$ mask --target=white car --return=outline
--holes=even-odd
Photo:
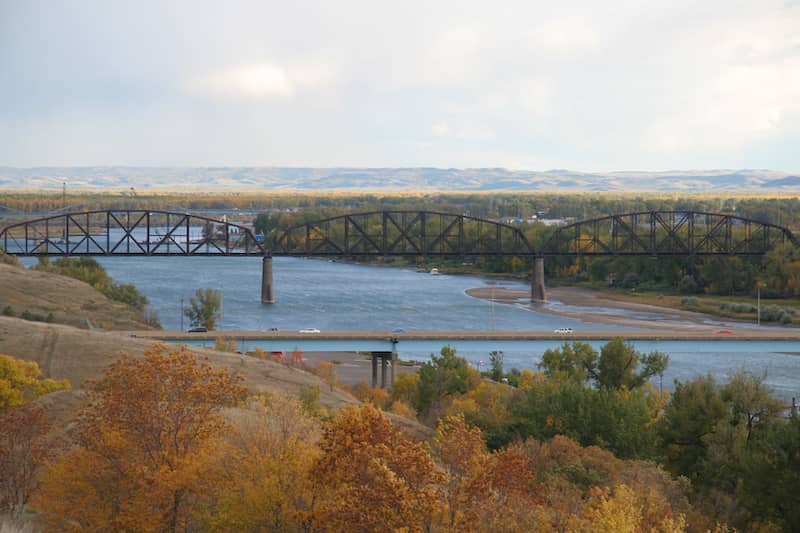
[[[299,333],[320,333],[320,330],[316,328],[306,328],[299,330]]]
[[[573,329],[568,327],[560,327],[562,328],[558,328],[553,331],[555,333],[573,333]]]

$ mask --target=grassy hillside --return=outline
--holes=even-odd
[[[151,329],[143,320],[143,312],[122,303],[112,301],[91,286],[75,279],[56,274],[31,270],[18,266],[0,263],[0,311],[9,307],[17,317],[24,311],[45,317],[52,312],[54,322],[89,330],[89,324],[96,328],[114,330]]]
[[[45,376],[57,379],[68,379],[74,388],[78,389],[86,380],[102,378],[102,371],[112,359],[122,353],[139,357],[151,341],[128,337],[116,332],[104,332],[81,330],[67,326],[26,321],[14,318],[0,317],[0,352],[22,359],[37,362]],[[315,385],[320,385],[320,402],[327,407],[339,407],[355,401],[350,395],[336,389],[332,390],[316,376],[305,371],[275,362],[259,360],[245,355],[228,353],[201,348],[193,348],[194,353],[207,357],[212,365],[226,368],[245,377],[245,384],[252,393],[271,392],[282,392],[297,396],[302,388]]]

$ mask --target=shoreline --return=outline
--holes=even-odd
[[[548,290],[549,301],[530,303],[530,291],[497,287],[477,287],[465,290],[465,294],[471,297],[506,305],[513,305],[537,312],[580,320],[584,322],[660,330],[673,330],[677,327],[698,332],[711,332],[722,328],[741,327],[748,327],[752,324],[712,316],[696,312],[645,304],[608,299],[602,291],[579,287],[556,287]],[[761,326],[761,328],[772,328],[772,326]],[[620,311],[625,314],[614,313]]]

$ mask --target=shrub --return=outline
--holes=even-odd
[[[698,286],[696,281],[692,275],[685,275],[682,279],[680,283],[679,289],[682,294],[692,294],[698,292]]]
[[[156,309],[147,305],[144,310],[143,317],[144,322],[149,326],[157,329],[161,329],[162,327],[158,313]]]
[[[5,316],[9,316],[13,317],[16,316],[16,313],[10,305],[8,305],[3,309],[2,314]]]

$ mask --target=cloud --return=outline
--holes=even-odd
[[[35,0],[15,3],[0,16],[0,70],[11,83],[0,84],[0,164],[191,164],[201,161],[225,164],[328,166],[457,166],[536,165],[593,170],[742,166],[800,171],[800,154],[792,147],[800,136],[800,4],[784,0],[745,2],[677,0],[659,3],[618,0],[557,3],[542,0],[510,1],[493,5],[481,0],[410,1],[391,4],[316,0],[301,3],[234,0],[229,4],[203,0],[140,0],[135,6],[91,0],[60,4]],[[154,128],[166,133],[154,144]]]
[[[333,82],[335,73],[332,65],[319,62],[300,63],[286,67],[267,62],[236,65],[213,70],[192,78],[187,85],[189,93],[231,100],[292,99],[299,91],[322,87]]]
[[[194,78],[189,83],[190,92],[214,97],[234,99],[243,98],[268,98],[277,97],[282,98],[291,97],[296,89],[287,74],[286,69],[267,63],[246,65],[239,65],[216,70]]]
[[[462,124],[455,128],[451,127],[447,121],[438,121],[431,126],[431,133],[434,137],[443,138],[451,138],[460,140],[483,141],[490,140],[495,138],[494,132],[487,128],[478,127],[470,124]]]

